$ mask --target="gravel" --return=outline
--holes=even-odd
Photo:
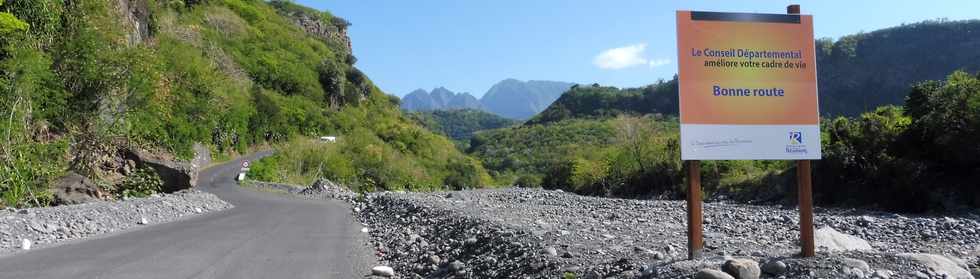
[[[0,256],[14,253],[25,250],[47,247],[60,242],[85,238],[103,234],[122,231],[141,226],[169,222],[182,218],[231,208],[232,205],[221,200],[212,194],[193,189],[180,191],[170,194],[160,194],[145,198],[130,199],[122,201],[107,201],[73,205],[39,208],[17,209],[10,208],[0,211]]]
[[[426,193],[372,193],[360,200],[352,198],[354,213],[370,230],[373,245],[382,264],[393,268],[400,278],[555,278],[571,272],[582,278],[691,278],[702,269],[719,271],[725,262],[736,259],[758,263],[781,262],[762,269],[789,278],[848,278],[852,276],[883,278],[914,278],[917,274],[942,279],[943,273],[901,253],[929,253],[962,260],[970,270],[976,270],[980,264],[980,217],[974,214],[962,214],[954,216],[911,216],[869,211],[818,208],[814,218],[817,228],[825,227],[866,240],[871,245],[871,250],[819,251],[815,258],[798,258],[798,214],[795,208],[722,203],[705,203],[704,215],[712,221],[704,226],[706,248],[703,259],[687,261],[686,214],[684,201],[635,200],[588,197],[548,190],[515,188],[499,190],[478,190]],[[759,273],[759,266],[746,261],[753,275]],[[766,274],[761,278],[776,278]]]
[[[354,203],[358,195],[357,193],[351,191],[345,187],[334,183],[328,180],[322,179],[315,182],[310,186],[306,187],[288,184],[254,181],[250,181],[246,182],[245,186],[259,189],[292,194],[303,198],[315,200],[320,199],[335,199],[345,201],[349,203]]]

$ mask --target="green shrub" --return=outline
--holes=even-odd
[[[163,181],[153,169],[147,168],[140,168],[126,177],[116,188],[116,195],[119,197],[147,197],[155,193],[159,193],[162,191]]]
[[[9,13],[4,12],[0,12],[0,35],[6,36],[11,33],[23,31],[27,30],[28,26],[26,22],[22,21],[13,15]]]
[[[52,197],[48,189],[49,185],[58,177],[63,174],[66,167],[65,160],[67,149],[67,141],[60,141],[47,144],[37,143],[22,143],[5,146],[0,155],[0,195],[3,205],[13,207],[36,206],[46,206],[52,201]]]
[[[269,156],[250,162],[249,170],[246,174],[246,178],[250,180],[267,181],[279,182],[283,181],[280,173],[281,167],[277,156]]]

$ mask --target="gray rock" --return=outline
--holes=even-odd
[[[847,251],[852,250],[872,250],[872,248],[868,242],[858,237],[842,233],[839,232],[830,227],[823,227],[815,231],[814,235],[815,241],[815,246],[819,248],[825,249],[831,252]]]
[[[777,276],[781,275],[787,271],[787,266],[784,262],[777,260],[770,260],[761,266],[762,271],[768,274],[772,275]]]
[[[843,266],[848,268],[861,270],[862,274],[870,274],[872,271],[868,263],[862,260],[855,259],[851,258],[842,258],[841,262]]]
[[[716,270],[708,269],[702,269],[695,274],[694,279],[736,279],[728,274],[724,272]]]
[[[435,255],[432,255],[428,257],[428,259],[430,264],[437,265],[441,263],[441,259],[439,256]]]
[[[166,192],[174,192],[196,186],[197,178],[200,168],[195,166],[189,162],[172,160],[140,150],[131,149],[124,151],[124,157],[128,160],[134,161],[138,167],[143,167],[152,169],[158,174],[163,182],[163,190]]]
[[[58,179],[50,189],[53,196],[53,200],[56,205],[78,204],[99,201],[110,196],[94,183],[85,177],[73,172],[70,172]]]
[[[465,265],[461,262],[457,260],[450,263],[448,267],[449,267],[449,270],[454,271],[460,271],[464,269],[465,267]]]
[[[875,218],[868,216],[860,216],[857,221],[858,225],[865,227],[870,226],[870,225],[875,223]]]
[[[753,260],[749,259],[732,259],[727,261],[726,261],[722,267],[722,270],[737,279],[758,279],[761,275],[761,271],[758,263]]]
[[[897,256],[911,259],[935,271],[940,275],[956,279],[973,279],[975,278],[970,272],[967,265],[962,260],[941,255],[920,253],[904,253]]]
[[[652,255],[655,260],[663,260],[665,257],[662,253],[658,252],[652,252]]]
[[[862,269],[845,267],[843,270],[843,274],[844,274],[849,278],[865,278],[865,274],[866,273],[861,270]]]
[[[782,215],[781,218],[782,222],[785,223],[796,223],[796,219],[793,218],[787,215]]]
[[[892,273],[891,271],[885,270],[876,270],[872,275],[871,277],[873,278],[882,279],[888,279],[891,277]]]
[[[21,249],[24,250],[30,250],[32,247],[32,241],[28,239],[23,239],[21,245]]]
[[[386,277],[393,277],[395,274],[393,268],[386,266],[376,266],[372,268],[372,275]]]
[[[558,254],[556,248],[552,247],[548,246],[550,247],[546,247],[543,249],[543,253],[546,255],[553,256],[557,256]]]

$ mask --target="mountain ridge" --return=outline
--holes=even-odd
[[[496,83],[479,99],[466,92],[456,93],[443,87],[438,87],[429,92],[423,89],[417,89],[404,96],[401,100],[401,108],[412,112],[423,111],[473,109],[486,111],[509,119],[525,120],[542,111],[561,96],[565,91],[572,87],[574,83],[556,81],[534,80],[523,81],[509,78]]]

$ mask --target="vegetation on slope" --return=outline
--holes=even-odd
[[[430,135],[421,139],[437,142],[433,146],[444,147],[439,149],[426,149],[422,158],[412,154],[401,152],[371,134],[369,130],[359,129],[353,133],[338,138],[336,142],[325,142],[303,138],[298,138],[283,143],[275,155],[259,160],[253,164],[248,174],[251,179],[289,183],[297,185],[309,185],[320,177],[349,186],[354,191],[400,190],[423,191],[466,188],[489,185],[491,178],[478,162],[471,158],[458,153],[444,137]]]
[[[191,145],[200,141],[220,153],[244,152],[248,146],[267,143],[282,143],[299,138],[333,135],[360,139],[347,143],[349,147],[385,155],[385,160],[396,157],[424,173],[418,182],[387,181],[387,176],[358,173],[358,180],[378,188],[408,188],[411,183],[440,185],[462,168],[480,175],[482,167],[453,149],[451,143],[427,131],[402,116],[396,101],[379,91],[363,73],[351,65],[356,61],[343,46],[308,34],[286,16],[313,12],[326,23],[348,25],[346,21],[283,1],[234,0],[157,2],[81,0],[77,1],[38,0],[9,2],[0,7],[0,92],[0,114],[5,116],[0,127],[4,142],[0,155],[0,189],[6,206],[35,206],[49,203],[47,188],[56,177],[69,170],[98,179],[110,170],[104,169],[106,157],[111,156],[116,145],[123,144],[170,153],[186,160],[193,155]],[[144,8],[148,14],[144,19],[130,11]],[[354,161],[353,166],[358,169],[369,161]],[[118,6],[120,2],[138,6],[125,9]],[[145,25],[145,34],[138,32]]]
[[[980,41],[979,37],[971,35],[980,32],[980,20],[956,21],[937,20],[904,25],[870,32],[845,36],[835,41],[828,39],[818,40],[816,44],[821,110],[822,115],[837,116],[856,116],[884,105],[901,105],[908,94],[908,88],[921,81],[942,79],[951,72],[961,70],[972,73],[980,70],[980,51],[975,47]]]
[[[944,81],[928,81],[914,86],[903,107],[884,106],[853,119],[839,118],[824,123],[824,159],[817,164],[815,180],[819,201],[855,205],[872,205],[914,211],[934,209],[954,209],[962,205],[980,206],[980,190],[975,186],[980,176],[980,145],[975,144],[980,138],[980,79],[976,76],[956,71]]]
[[[678,86],[676,77],[669,81],[661,80],[654,84],[641,88],[620,89],[613,87],[605,87],[595,84],[588,86],[574,85],[546,109],[529,120],[526,124],[541,124],[560,121],[564,119],[577,118],[608,118],[623,114],[649,114],[678,115]]]
[[[884,106],[855,118],[840,117],[823,120],[823,159],[815,163],[814,189],[818,204],[878,207],[892,210],[918,212],[933,210],[956,210],[964,206],[980,207],[980,191],[975,186],[980,169],[980,145],[975,144],[980,137],[980,78],[963,72],[955,72],[944,81],[929,81],[913,86],[904,107]],[[500,180],[523,186],[539,186],[564,189],[583,194],[632,197],[653,195],[677,198],[683,196],[683,168],[679,159],[677,119],[654,115],[632,116],[617,111],[606,114],[589,114],[584,118],[574,118],[482,132],[472,139],[468,152],[480,158],[485,166]],[[708,196],[726,196],[745,201],[794,202],[795,170],[791,161],[702,161],[702,183]],[[612,115],[618,113],[616,117],[593,118],[592,115]],[[628,89],[623,92],[641,92],[641,89]],[[606,90],[597,86],[589,92]]]
[[[683,195],[683,171],[679,150],[679,132],[677,119],[648,114],[644,116],[620,115],[614,118],[596,119],[572,119],[544,124],[527,125],[483,132],[474,137],[469,152],[481,159],[484,165],[502,182],[528,187],[558,188],[584,194],[607,196],[634,197],[659,196],[677,199]],[[750,181],[760,180],[788,167],[788,163],[777,161],[704,161],[702,169],[703,184],[706,190],[712,192],[741,186]]]
[[[501,117],[481,110],[467,109],[461,110],[442,110],[418,112],[410,112],[407,116],[429,130],[443,134],[460,143],[464,150],[475,132],[486,130],[495,129],[517,125],[518,121]]]

